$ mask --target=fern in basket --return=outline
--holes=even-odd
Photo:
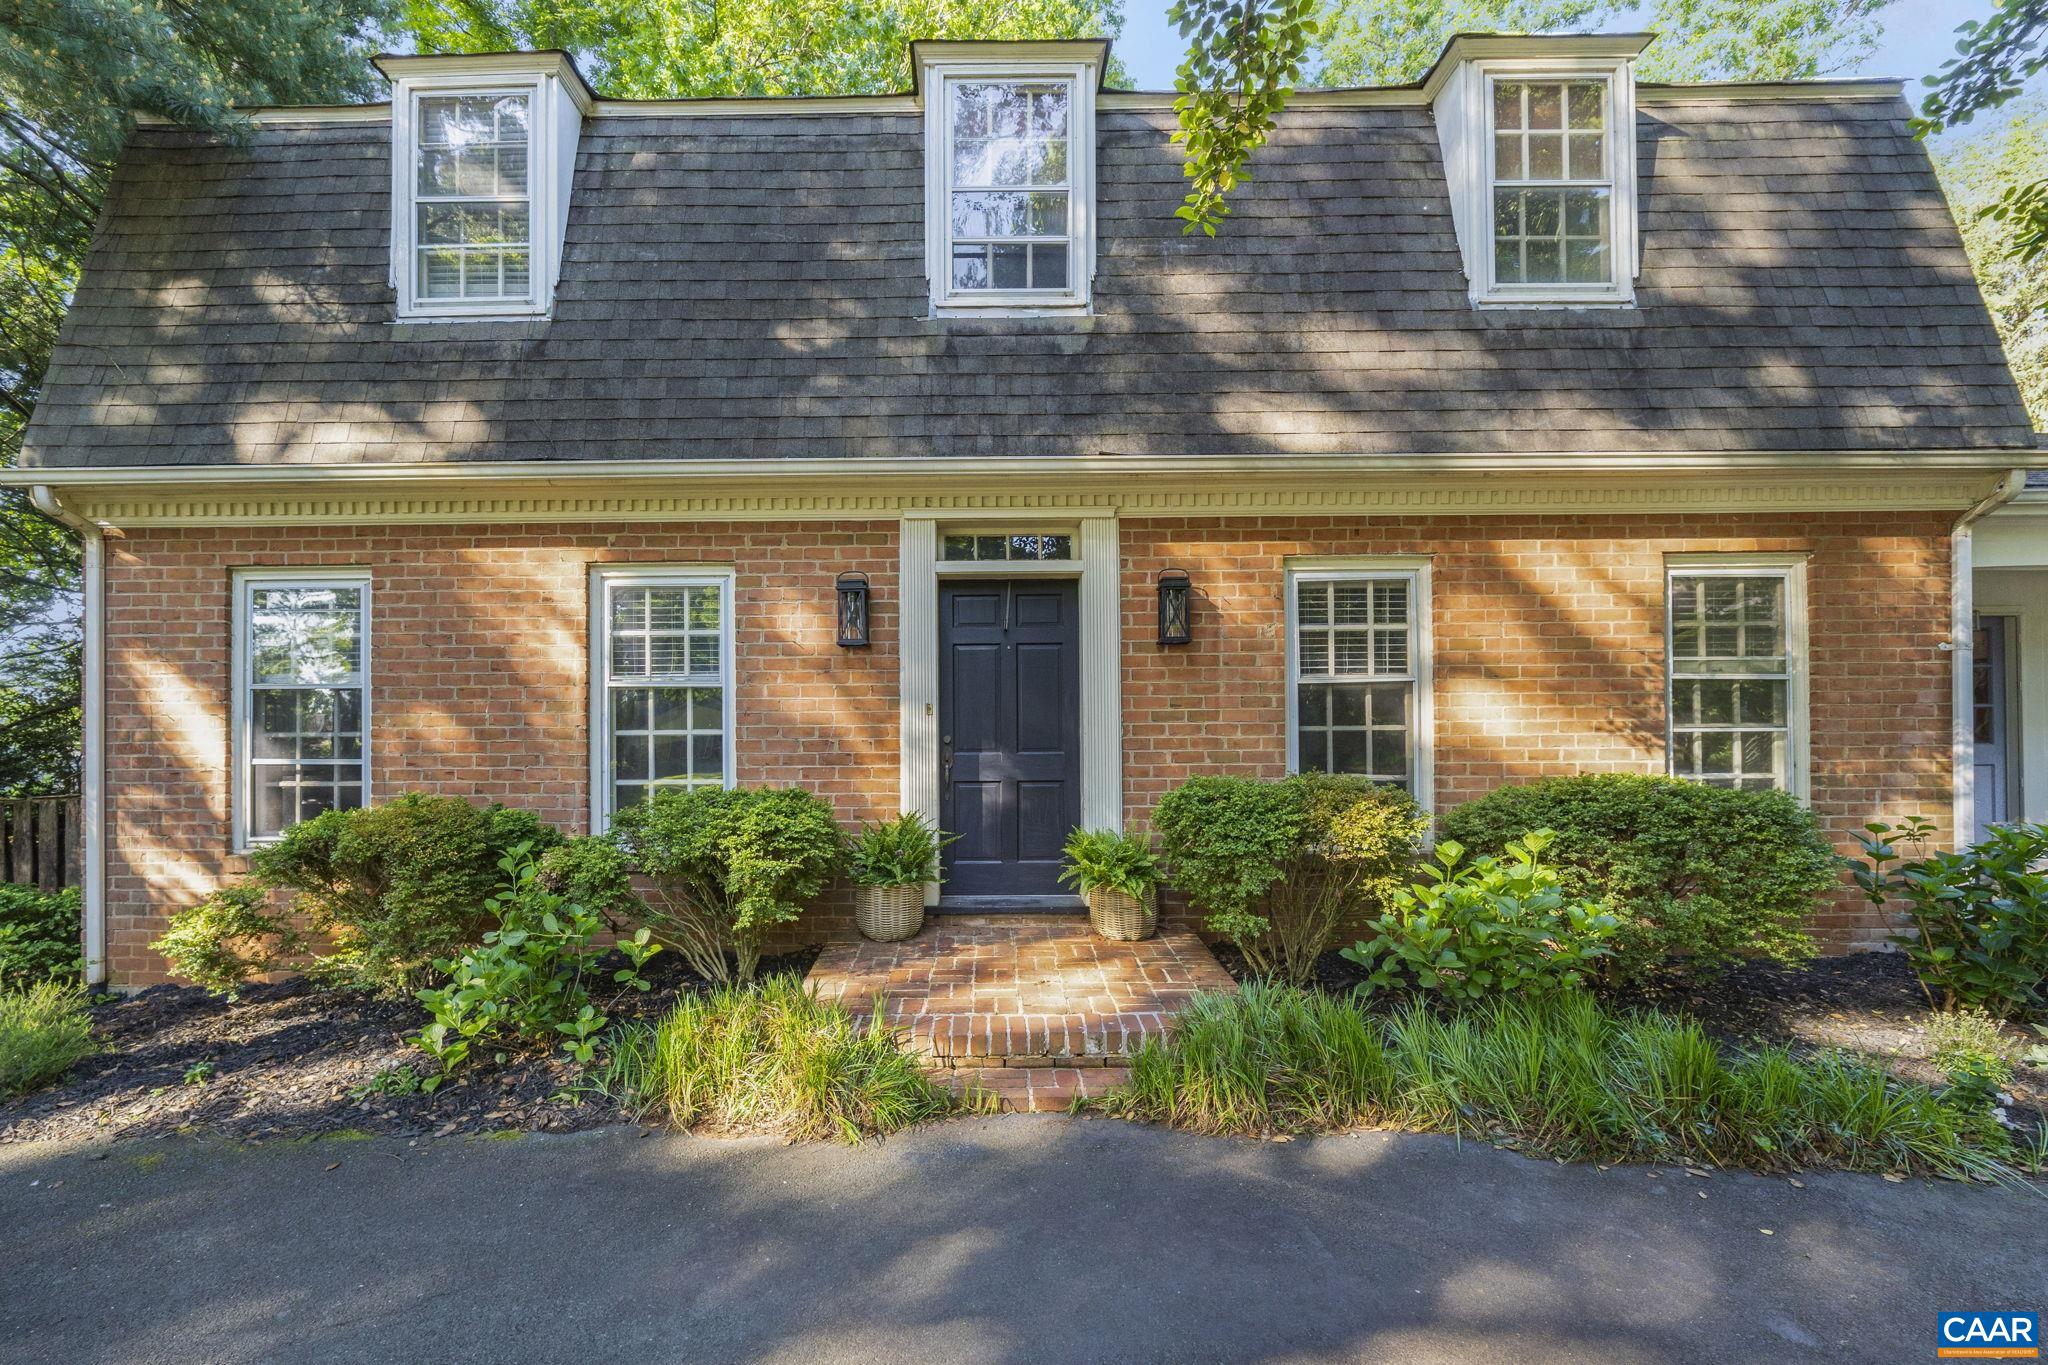
[[[1164,879],[1164,866],[1149,836],[1106,830],[1076,829],[1069,836],[1064,847],[1065,863],[1058,878],[1084,896],[1095,891],[1121,892],[1142,901],[1149,900]]]
[[[908,811],[894,819],[865,825],[847,847],[846,866],[849,878],[856,886],[887,887],[921,885],[941,880],[940,852],[959,836],[943,834],[920,813]]]

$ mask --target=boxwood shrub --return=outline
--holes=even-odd
[[[1751,956],[1789,964],[1810,959],[1816,949],[1805,925],[1818,900],[1839,885],[1840,862],[1809,810],[1789,794],[1773,791],[1738,791],[1659,776],[1608,774],[1559,777],[1497,790],[1440,816],[1439,833],[1475,854],[1499,854],[1530,831],[1548,828],[1557,834],[1548,856],[1568,897],[1603,899],[1621,924],[1604,965],[1608,981],[1638,979],[1682,957],[1688,970],[1713,973]]]
[[[1318,957],[1330,948],[1343,923],[1376,914],[1410,869],[1427,822],[1408,793],[1355,777],[1306,772],[1275,781],[1219,776],[1195,776],[1161,798],[1152,821],[1162,840],[1171,884],[1185,893],[1210,930],[1239,948],[1253,973],[1298,984],[1311,980]]]

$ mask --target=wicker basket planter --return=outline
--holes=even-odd
[[[1092,926],[1095,932],[1108,939],[1126,941],[1142,940],[1151,936],[1157,930],[1156,896],[1148,895],[1142,899],[1124,892],[1097,888],[1089,890],[1086,896]]]
[[[855,911],[857,926],[864,937],[875,941],[892,942],[909,938],[918,932],[923,922],[926,887],[922,883],[892,886],[856,886],[855,891]]]

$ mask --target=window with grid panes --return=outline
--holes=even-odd
[[[941,559],[950,562],[997,561],[1065,561],[1073,558],[1073,537],[1069,534],[1025,534],[950,532],[942,536]]]
[[[947,82],[948,150],[946,218],[950,293],[958,295],[1019,292],[1065,294],[1073,291],[1072,83],[1064,80],[953,80]]]
[[[1352,774],[1410,788],[1413,782],[1417,675],[1414,578],[1410,576],[1329,578],[1303,577],[1295,579],[1295,645],[1292,672],[1299,769]]]
[[[1523,80],[1502,77],[1492,82],[1490,108],[1493,155],[1492,199],[1495,285],[1607,287],[1613,283],[1613,181],[1608,152],[1608,83],[1603,80]]]
[[[529,172],[529,95],[525,93],[472,94],[422,95],[416,105],[414,204],[415,298],[420,301],[527,301],[532,295],[532,201]]]
[[[355,809],[363,804],[366,784],[365,717],[368,581],[296,581],[252,576],[241,580],[240,674],[245,688],[243,742],[244,839],[259,841],[275,838],[291,826],[326,811]]]
[[[605,751],[608,757],[610,810],[643,801],[650,790],[665,786],[682,788],[724,784],[727,771],[727,690],[729,679],[726,584],[718,579],[639,580],[623,577],[606,582]]]
[[[1674,571],[1669,580],[1669,702],[1672,774],[1714,785],[1752,790],[1790,787],[1792,758],[1790,577],[1784,572],[1723,573]]]

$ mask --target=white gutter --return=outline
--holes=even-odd
[[[1952,812],[1955,848],[1962,848],[1975,840],[1974,604],[1973,530],[1975,523],[2017,498],[2027,487],[2026,469],[2010,470],[1993,491],[1960,516],[1951,528],[1952,614],[1952,641],[1948,646],[1952,662]]]
[[[81,795],[83,823],[83,940],[86,982],[90,985],[104,984],[107,974],[106,947],[104,769],[104,528],[66,509],[47,485],[31,486],[30,501],[37,510],[80,533],[83,546],[83,612]]]

